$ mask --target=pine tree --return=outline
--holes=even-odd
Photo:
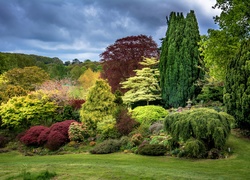
[[[187,100],[195,97],[198,93],[198,89],[194,84],[203,75],[198,67],[199,63],[199,59],[198,42],[200,38],[197,21],[195,16],[194,11],[190,11],[185,19],[182,13],[178,13],[172,12],[167,20],[168,30],[167,28],[166,36],[163,40],[161,49],[160,62],[160,83],[162,91],[162,97],[165,107],[173,107],[184,106]]]
[[[250,74],[250,40],[246,40],[248,41],[243,42],[241,47],[235,58],[231,61],[230,62],[227,69],[224,93],[224,102],[226,107],[227,113],[228,113],[235,117],[237,126],[242,129],[246,129],[250,130]]]

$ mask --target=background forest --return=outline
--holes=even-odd
[[[199,158],[226,158],[231,152],[224,146],[232,129],[239,129],[245,136],[250,136],[250,93],[249,80],[250,70],[249,11],[250,3],[238,0],[218,1],[214,7],[222,10],[220,16],[214,18],[220,27],[218,30],[210,29],[207,36],[200,36],[195,12],[191,10],[187,15],[173,11],[167,18],[167,30],[160,49],[150,36],[142,35],[122,37],[110,45],[106,49],[100,56],[101,60],[97,62],[89,60],[82,62],[76,59],[62,63],[61,59],[22,54],[0,53],[0,147],[7,151],[11,149],[17,149],[25,154],[41,154],[58,153],[68,148],[71,151],[88,151],[93,154],[102,154],[120,151],[126,151],[146,155],[171,155],[180,157]]]

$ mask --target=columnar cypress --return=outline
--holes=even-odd
[[[224,102],[226,107],[227,113],[228,113],[235,117],[236,123],[237,126],[242,129],[246,129],[250,130],[250,40],[246,40],[248,41],[242,42],[242,45],[239,51],[235,57],[229,64],[227,69],[225,85],[224,92]]]
[[[163,40],[161,49],[160,64],[160,82],[162,90],[162,97],[165,107],[171,107],[185,106],[188,99],[194,98],[197,94],[197,88],[194,83],[203,75],[198,67],[199,63],[199,59],[198,42],[200,38],[197,21],[195,16],[194,11],[190,11],[185,19],[182,13],[178,13],[172,12],[167,20],[168,30],[167,28],[166,36]]]

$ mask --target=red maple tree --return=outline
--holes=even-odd
[[[121,82],[132,76],[136,75],[134,71],[136,69],[140,69],[143,67],[139,64],[143,59],[144,56],[149,58],[153,57],[157,58],[159,57],[159,53],[156,42],[152,38],[151,36],[141,35],[137,36],[130,36],[119,39],[115,41],[115,43],[107,47],[105,51],[100,55],[103,68],[103,70],[101,73],[101,77],[108,80],[108,82],[112,89],[112,93],[118,90],[125,92],[125,90],[121,88],[120,82]]]

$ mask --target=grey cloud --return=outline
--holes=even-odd
[[[99,54],[109,45],[115,42],[116,39],[131,35],[135,35],[144,34],[152,37],[158,44],[160,36],[164,36],[163,27],[167,26],[165,17],[169,15],[171,11],[175,11],[187,13],[190,9],[194,9],[201,29],[201,34],[205,34],[208,28],[215,28],[211,14],[205,14],[199,4],[191,3],[193,0],[129,0],[34,0],[0,0],[0,51],[12,51],[34,52],[40,55],[48,55],[52,57],[56,56],[64,60],[68,60],[69,55],[75,54],[76,58],[85,59],[99,60]],[[81,56],[84,55],[91,55],[91,57]]]

